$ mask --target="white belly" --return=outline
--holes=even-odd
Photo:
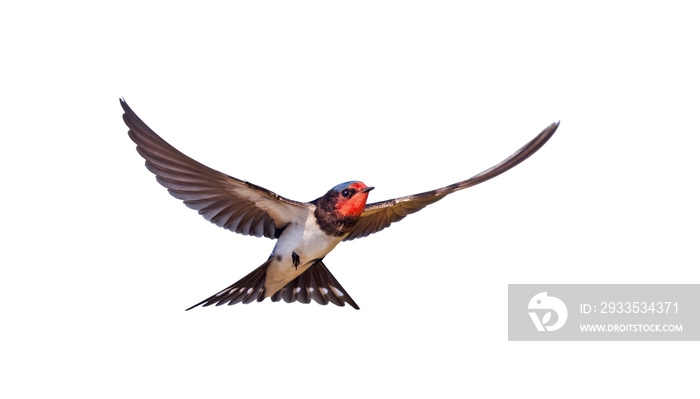
[[[265,286],[267,298],[308,269],[315,260],[325,257],[344,237],[327,236],[317,225],[312,212],[307,219],[298,223],[290,224],[281,235],[271,255],[274,258],[267,269]],[[295,268],[292,257],[292,253],[296,253],[299,257],[299,264]]]

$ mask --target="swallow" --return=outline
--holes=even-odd
[[[361,238],[380,231],[450,194],[494,178],[517,165],[539,150],[557,130],[559,122],[553,123],[520,149],[500,163],[468,179],[434,190],[384,201],[367,204],[368,195],[373,188],[360,181],[340,183],[318,198],[309,202],[291,200],[259,186],[212,169],[190,158],[169,144],[146,125],[123,100],[119,100],[124,111],[123,119],[129,129],[128,134],[136,145],[137,152],[145,159],[145,166],[173,196],[214,224],[239,234],[277,239],[271,254],[263,264],[235,283],[191,307],[243,303],[259,302],[269,297],[273,301],[310,303],[312,299],[319,304],[349,305],[356,309],[360,308],[323,263],[323,258],[341,242]]]

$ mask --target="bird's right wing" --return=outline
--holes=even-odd
[[[148,127],[131,109],[122,98],[121,105],[124,110],[123,120],[129,128],[129,136],[137,145],[137,151],[146,161],[146,168],[156,175],[157,181],[169,190],[171,195],[181,200],[189,207],[196,210],[206,219],[219,226],[241,234],[261,237],[278,238],[285,226],[294,219],[302,218],[313,209],[313,205],[284,198],[271,191],[248,182],[227,175],[205,166],[182,153],[169,144]]]
[[[414,213],[454,192],[473,186],[493,178],[503,173],[517,165],[539,150],[551,137],[559,126],[559,122],[555,122],[545,129],[531,141],[500,163],[466,180],[434,190],[422,193],[370,204],[366,206],[360,218],[349,235],[343,240],[350,240],[367,236],[384,229],[393,223],[401,220],[409,214]]]

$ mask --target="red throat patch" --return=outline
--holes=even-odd
[[[340,197],[340,200],[336,206],[336,210],[344,216],[359,216],[363,211],[365,207],[369,192],[363,193],[358,192],[358,193],[352,196],[353,197],[344,201],[343,202],[344,198]],[[360,191],[367,187],[364,183],[358,182],[347,187],[353,189]]]
[[[365,207],[368,196],[368,193],[358,193],[348,200],[338,204],[337,209],[342,215],[347,216],[358,216],[361,214]]]

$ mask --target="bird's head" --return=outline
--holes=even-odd
[[[365,207],[369,192],[374,188],[370,187],[359,181],[351,181],[337,185],[330,190],[323,196],[311,202],[316,206],[315,215],[318,225],[328,234],[338,236],[342,236],[350,231],[359,219]]]
[[[334,210],[343,217],[359,217],[364,210],[369,192],[375,187],[369,187],[361,181],[351,181],[339,184],[331,189],[326,195],[330,203],[334,205]]]

